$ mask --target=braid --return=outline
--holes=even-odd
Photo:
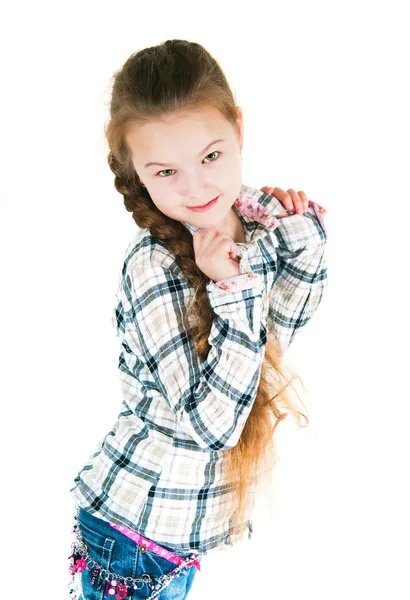
[[[115,176],[114,185],[118,192],[123,195],[126,210],[132,213],[133,219],[140,228],[149,228],[152,236],[162,241],[165,248],[174,256],[175,260],[183,274],[195,291],[193,299],[188,307],[184,318],[184,322],[188,335],[192,336],[200,359],[204,360],[209,352],[210,346],[207,340],[209,333],[208,323],[213,321],[214,315],[206,291],[206,286],[209,279],[198,267],[195,261],[195,257],[192,234],[179,222],[161,212],[152,201],[148,192],[141,182],[137,174],[129,180],[125,178],[120,164],[111,151],[108,156],[108,163]],[[200,320],[195,317],[199,314],[203,315]]]

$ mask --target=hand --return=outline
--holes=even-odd
[[[227,234],[219,232],[214,229],[204,229],[196,231],[193,235],[193,246],[195,257],[195,261],[199,269],[208,277],[215,282],[239,275],[241,270],[238,261],[237,252],[238,248],[233,240]]]
[[[309,206],[309,201],[307,195],[302,191],[297,192],[293,189],[288,189],[287,192],[278,187],[273,188],[271,187],[265,186],[260,189],[264,192],[274,196],[281,202],[288,211],[294,211],[290,214],[302,214],[308,210]],[[287,212],[276,214],[275,217],[280,219],[291,215]]]

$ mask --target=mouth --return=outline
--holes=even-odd
[[[206,210],[212,207],[217,201],[220,196],[220,195],[210,201],[204,205],[192,207],[186,207],[189,208],[191,210],[197,211],[201,211]]]

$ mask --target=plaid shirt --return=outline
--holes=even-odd
[[[194,290],[182,274],[174,258],[159,239],[152,237],[148,228],[140,228],[126,250],[113,312],[113,322],[121,347],[118,365],[123,396],[122,409],[115,423],[75,478],[71,490],[75,502],[101,519],[132,528],[142,535],[181,552],[195,551],[207,555],[234,544],[245,536],[252,538],[251,513],[246,515],[244,532],[240,535],[229,526],[234,482],[226,481],[225,451],[237,444],[256,396],[266,344],[267,331],[273,332],[284,354],[300,329],[306,325],[320,304],[324,289],[328,284],[324,252],[327,236],[324,220],[325,208],[311,201],[307,212],[276,219],[275,214],[284,213],[284,206],[273,196],[243,185],[234,206],[244,226],[246,242],[240,244],[240,275],[218,283],[207,279],[206,291],[215,316],[208,340],[211,347],[207,358],[201,365],[192,339],[187,335],[182,319]],[[199,228],[183,223],[192,234]]]

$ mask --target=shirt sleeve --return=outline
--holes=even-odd
[[[277,258],[277,272],[270,292],[267,322],[268,330],[274,333],[283,355],[293,342],[298,332],[306,325],[313,315],[321,302],[325,289],[328,285],[328,278],[325,254],[325,245],[327,241],[327,231],[324,221],[324,217],[327,211],[320,205],[310,201],[308,211],[303,214],[293,214],[281,219],[277,219],[278,223],[273,232]],[[274,215],[283,212],[283,205],[278,201],[277,205],[273,210]]]
[[[154,252],[149,263],[132,267],[124,275],[119,291],[122,309],[117,311],[118,334],[122,341],[124,366],[137,382],[145,382],[145,389],[159,391],[177,418],[179,427],[203,449],[219,450],[234,447],[238,442],[257,393],[266,345],[266,311],[263,301],[263,277],[256,273],[253,288],[226,293],[211,280],[205,286],[214,317],[208,340],[210,350],[204,362],[200,363],[192,338],[187,335],[183,320],[188,300],[192,297],[193,290],[174,263],[169,266],[160,263]]]

